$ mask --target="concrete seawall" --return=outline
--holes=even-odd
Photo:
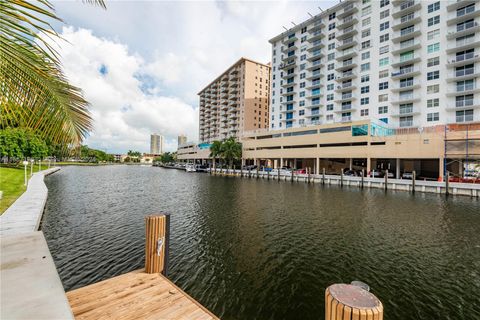
[[[1,256],[0,273],[0,319],[73,319],[73,315],[60,279],[46,241],[42,231],[37,231],[41,220],[48,194],[48,190],[43,180],[45,176],[60,170],[60,168],[52,168],[34,174],[31,178],[26,190],[5,212],[0,218],[0,252]]]

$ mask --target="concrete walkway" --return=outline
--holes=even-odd
[[[44,182],[44,176],[49,175],[61,169],[58,167],[57,167],[35,173],[30,179],[26,190],[0,217],[0,236],[7,235],[16,235],[29,232],[37,231],[41,220],[48,194],[48,190]]]
[[[43,180],[46,175],[56,172],[61,168],[56,167],[36,173],[31,178],[26,190],[0,217],[0,313],[0,319],[73,319],[73,315],[60,279],[46,241],[42,232],[38,230],[47,198],[48,192]]]

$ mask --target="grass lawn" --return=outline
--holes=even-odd
[[[24,171],[23,164],[19,166],[0,166],[0,190],[4,192],[2,198],[0,201],[0,215],[27,189],[24,185]],[[40,171],[37,163],[34,167],[34,172]],[[48,165],[42,165],[40,170],[44,170],[48,168]],[[27,179],[30,178],[30,165],[27,172]]]

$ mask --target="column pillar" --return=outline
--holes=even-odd
[[[242,169],[245,165],[246,159],[242,157],[241,161]]]
[[[367,175],[370,175],[371,169],[371,159],[369,156],[367,159],[367,165],[366,172],[367,170]]]
[[[351,157],[349,160],[349,170],[352,170],[353,164],[353,160]]]
[[[317,175],[321,172],[319,171],[320,169],[320,158],[316,158],[315,171],[315,175]]]
[[[396,161],[396,179],[400,179],[400,164],[401,162],[399,158],[397,158]]]
[[[284,162],[283,158],[280,158],[280,167],[283,167],[284,166]]]
[[[461,177],[463,177],[463,162],[464,161],[460,160],[458,162],[458,175]]]
[[[438,181],[443,181],[444,167],[444,159],[445,158],[441,157],[439,159],[439,168]]]
[[[273,161],[273,168],[276,169],[278,168],[278,161],[279,160],[275,159]]]

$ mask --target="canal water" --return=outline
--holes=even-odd
[[[466,197],[449,197],[431,194],[396,192],[310,184],[210,176],[202,173],[188,173],[171,169],[136,166],[104,166],[100,167],[67,167],[46,178],[49,194],[42,227],[66,291],[144,267],[144,215],[166,212],[171,213],[170,279],[222,319],[324,319],[324,289],[331,284],[359,280],[367,283],[385,306],[385,319],[480,319],[480,201]]]

